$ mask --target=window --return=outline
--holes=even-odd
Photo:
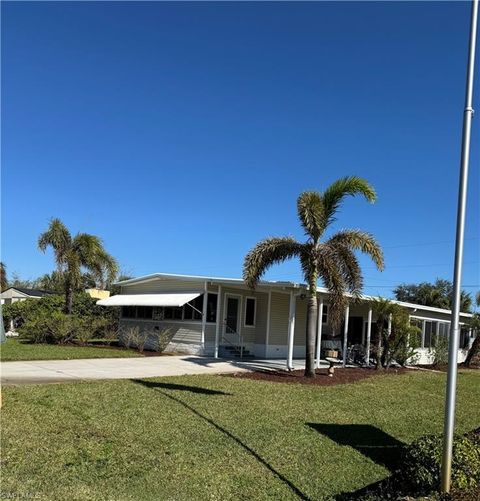
[[[122,309],[122,317],[125,318],[136,318],[136,307],[134,306],[123,306]]]
[[[323,306],[322,319],[322,324],[327,324],[328,322],[328,305],[324,304]]]
[[[154,318],[153,317],[153,307],[145,306],[123,306],[122,309],[122,317],[125,318],[150,319]]]
[[[216,294],[208,293],[207,298],[207,316],[206,321],[211,323],[215,323],[216,321],[217,309],[217,305],[218,295]]]
[[[467,326],[461,326],[460,329],[460,339],[459,348],[462,349],[468,349],[469,345],[470,334],[469,330]]]
[[[256,299],[252,297],[247,297],[246,299],[245,316],[245,326],[253,327],[255,326],[256,306]]]
[[[425,321],[425,325],[424,346],[426,348],[431,348],[436,346],[436,330],[437,322],[429,321]]]
[[[203,294],[189,303],[184,305],[184,320],[202,320],[203,302]]]
[[[164,310],[164,319],[167,320],[182,320],[183,307],[165,307]]]
[[[153,307],[149,306],[138,306],[137,309],[137,318],[142,319],[152,319],[153,317]]]

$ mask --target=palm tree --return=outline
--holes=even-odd
[[[47,230],[39,236],[38,243],[39,249],[44,253],[48,246],[53,249],[58,272],[65,276],[65,313],[72,313],[73,293],[81,288],[82,278],[82,268],[88,270],[102,285],[105,281],[105,277],[109,282],[113,280],[118,271],[117,261],[105,251],[101,238],[85,233],[79,233],[73,237],[61,220],[56,218],[51,220]]]
[[[331,324],[336,329],[341,323],[342,315],[347,303],[345,293],[349,292],[357,299],[360,295],[363,284],[362,272],[354,251],[360,251],[370,256],[379,270],[383,270],[384,264],[382,251],[372,235],[359,230],[342,230],[324,241],[320,241],[328,228],[332,223],[343,199],[347,196],[363,195],[372,204],[376,199],[375,191],[364,179],[354,176],[338,179],[322,193],[314,191],[303,192],[298,198],[297,203],[298,216],[307,238],[307,242],[301,243],[291,237],[269,238],[259,242],[245,257],[243,272],[244,280],[249,287],[254,288],[264,273],[273,265],[294,257],[299,258],[304,278],[309,287],[307,318],[306,355],[305,377],[315,377],[314,362],[314,351],[317,317],[317,284],[319,277],[330,292],[329,306]]]
[[[2,262],[0,262],[0,290],[3,291],[8,288],[8,282],[6,269],[6,265]]]

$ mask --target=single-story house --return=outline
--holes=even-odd
[[[132,327],[138,327],[141,332],[152,333],[168,330],[171,339],[165,351],[206,355],[215,357],[236,355],[266,358],[287,358],[287,366],[292,367],[292,358],[305,358],[307,307],[307,285],[284,281],[260,281],[255,290],[249,289],[242,279],[236,279],[156,273],[119,282],[120,294],[98,301],[99,305],[121,307],[120,322],[120,338]],[[343,351],[345,346],[362,345],[368,354],[375,331],[375,315],[368,300],[373,298],[365,296],[363,301],[351,302],[345,313],[345,320],[340,332],[334,332],[329,324],[328,291],[324,288],[318,288],[319,314],[317,341],[317,357],[321,356],[319,348]],[[401,302],[396,302],[408,310],[411,321],[421,328],[421,339],[418,344],[419,363],[428,363],[430,351],[438,337],[449,335],[451,311],[443,309]],[[463,361],[473,340],[473,332],[468,326],[472,314],[462,313],[459,361]],[[153,334],[151,342],[147,341],[146,348],[155,349]]]
[[[0,293],[1,304],[8,304],[19,301],[23,301],[27,299],[39,299],[45,296],[53,294],[52,292],[47,291],[43,290],[26,288],[16,287],[10,287]]]

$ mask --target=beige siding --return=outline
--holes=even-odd
[[[271,307],[270,329],[269,344],[272,345],[283,345],[287,343],[288,329],[289,305],[290,296],[287,294],[272,292]]]
[[[241,301],[240,310],[240,316],[239,327],[245,343],[257,344],[266,342],[265,341],[268,301],[268,294],[266,293],[236,288],[226,287],[222,287],[221,321],[225,319],[226,312],[225,305],[227,295],[239,296]],[[245,327],[246,297],[254,297],[256,300],[256,318],[254,327]]]
[[[200,281],[196,282],[192,281],[185,282],[167,279],[160,279],[154,280],[148,282],[122,286],[121,294],[143,294],[169,292],[175,292],[204,291],[204,282]]]
[[[305,298],[303,299],[297,296],[296,301],[295,326],[294,335],[294,344],[304,346],[306,342],[306,335],[307,313],[307,306],[308,300]]]

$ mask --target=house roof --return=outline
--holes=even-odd
[[[214,277],[206,276],[188,275],[164,273],[155,273],[123,281],[117,282],[116,285],[125,286],[161,279],[175,279],[186,282],[193,281],[206,281],[211,283],[215,283],[237,285],[244,285],[244,280],[237,278]],[[308,285],[289,281],[259,281],[259,286],[268,287],[276,287],[308,290]],[[405,302],[394,300],[391,301],[401,306],[414,310],[421,310],[444,314],[448,315],[452,313],[451,310]],[[360,298],[367,301],[370,300],[381,299],[377,296],[362,295]],[[318,287],[317,290],[319,293],[329,295],[329,290],[323,287]],[[461,312],[461,316],[470,318],[473,314]]]
[[[43,296],[55,294],[54,292],[47,291],[38,289],[34,289],[19,287],[10,287],[1,292],[3,293],[9,290],[14,290],[21,293],[22,294],[33,297],[43,297]]]

